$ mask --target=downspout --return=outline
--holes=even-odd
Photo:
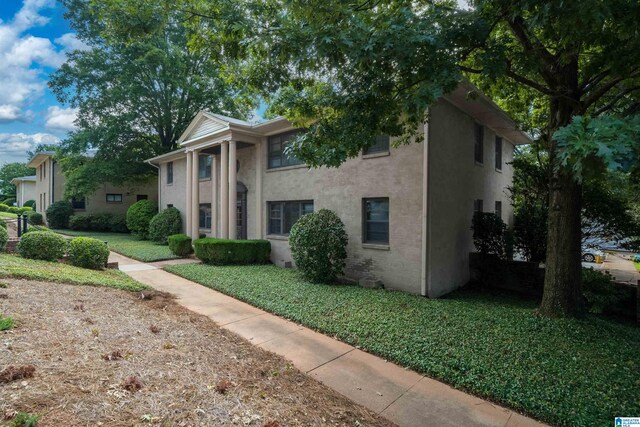
[[[157,185],[158,203],[158,211],[162,211],[161,194],[161,171],[160,167],[148,161],[145,162],[157,169],[158,173]]]
[[[430,143],[429,126],[429,109],[426,110],[427,120],[424,124],[423,130],[424,134],[423,149],[423,159],[422,212],[422,239],[421,244],[422,252],[421,291],[421,296],[429,296],[431,285],[431,269],[430,252],[429,243],[430,239],[429,220],[429,205],[428,201],[429,197],[429,182],[428,178],[429,172],[429,147]]]

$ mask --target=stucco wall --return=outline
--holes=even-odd
[[[510,162],[513,158],[513,145],[503,138],[503,164],[501,172],[495,170],[495,133],[485,126],[484,141],[484,161],[482,165],[476,164],[474,157],[474,119],[444,100],[431,109],[428,153],[429,159],[428,173],[429,187],[428,209],[429,213],[429,292],[429,297],[437,297],[467,283],[469,279],[468,255],[473,249],[471,223],[475,199],[482,199],[484,212],[493,212],[496,199],[502,201],[503,218],[508,224],[512,223],[513,211],[505,188],[512,182],[513,172]]]
[[[22,207],[26,201],[33,200],[37,200],[36,186],[36,182],[32,181],[18,181],[16,187],[16,201],[19,207]]]

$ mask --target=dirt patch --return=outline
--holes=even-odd
[[[111,289],[14,280],[10,280],[10,298],[1,302],[0,312],[15,318],[17,323],[14,329],[0,333],[0,370],[13,366],[34,365],[36,374],[31,378],[0,385],[0,414],[21,411],[43,415],[38,426],[135,425],[207,426],[228,425],[248,426],[367,425],[375,426],[392,425],[388,421],[359,406],[292,367],[286,360],[253,346],[239,337],[218,327],[210,319],[193,313],[177,305],[169,295],[158,293],[141,299],[139,295]],[[150,331],[150,325],[155,325],[157,332]],[[80,303],[84,310],[73,309]]]

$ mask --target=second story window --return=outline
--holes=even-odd
[[[300,131],[298,130],[287,132],[269,137],[268,144],[268,168],[271,169],[283,167],[303,164],[304,162],[293,156],[286,154],[286,150],[290,145]]]
[[[199,170],[198,174],[200,179],[211,179],[211,173],[212,157],[209,155],[199,155]]]
[[[390,137],[387,135],[380,135],[376,137],[374,143],[369,147],[363,150],[363,155],[373,154],[380,153],[388,153],[390,144]]]
[[[495,141],[495,168],[498,170],[502,170],[502,138],[496,136]]]
[[[476,123],[474,126],[474,157],[476,163],[483,164],[484,149],[483,145],[484,141],[484,127]]]
[[[166,174],[167,172],[166,181],[167,185],[169,185],[173,184],[173,162],[170,162],[166,164]]]

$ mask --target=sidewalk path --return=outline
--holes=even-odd
[[[640,272],[637,271],[632,261],[626,258],[620,253],[609,252],[606,260],[603,264],[602,270],[606,270],[613,276],[615,281],[636,285],[640,279]]]
[[[454,389],[444,384],[389,362],[334,339],[254,307],[206,287],[164,271],[154,265],[142,263],[113,253],[109,261],[119,261],[121,270],[135,279],[156,289],[174,294],[181,305],[197,313],[208,316],[219,325],[243,337],[257,346],[280,355],[291,361],[294,366],[354,401],[378,413],[402,427],[449,426],[493,426],[508,427],[545,425],[507,409]]]

